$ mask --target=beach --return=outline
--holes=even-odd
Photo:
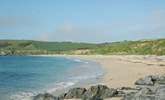
[[[68,57],[75,58],[85,60],[94,61],[97,63],[99,63],[104,71],[104,75],[101,77],[97,79],[100,81],[96,81],[99,83],[87,84],[83,87],[89,88],[92,85],[97,85],[99,84],[106,85],[111,88],[131,87],[134,88],[135,88],[135,84],[134,84],[137,79],[144,77],[148,75],[164,75],[165,70],[165,57],[163,56],[149,56],[131,55],[125,55],[121,56],[113,55],[109,56],[99,55],[68,55],[64,57]],[[112,98],[109,100],[119,100],[122,98],[116,97]]]
[[[43,60],[45,61],[49,60],[49,64],[51,60],[54,65],[54,61],[56,61],[56,63],[55,64],[60,61],[64,62],[68,65],[64,65],[66,68],[69,67],[68,62],[77,63],[77,65],[73,66],[72,66],[74,70],[71,71],[71,76],[78,77],[77,75],[81,74],[85,75],[84,74],[88,76],[93,73],[97,73],[93,75],[96,77],[94,77],[77,82],[68,87],[68,86],[64,89],[57,89],[58,91],[54,91],[54,88],[52,88],[51,87],[51,91],[53,90],[54,92],[48,92],[56,96],[58,96],[63,93],[68,91],[68,90],[72,88],[79,87],[88,89],[92,86],[103,85],[110,87],[108,88],[119,89],[124,87],[135,88],[136,88],[135,81],[136,81],[140,78],[142,78],[149,75],[164,75],[165,63],[165,56],[161,56],[135,55],[37,55],[39,56],[34,56],[24,57],[24,59],[33,59],[34,62],[37,57],[37,63],[38,65],[39,61]],[[112,97],[114,98],[110,98],[110,100],[119,100],[122,98],[120,97]],[[63,76],[65,76],[69,77],[70,73]],[[82,65],[80,64],[85,64],[85,67],[78,65]],[[85,69],[90,68],[88,72],[88,70],[84,70],[84,67]],[[55,77],[49,76],[49,78],[53,77],[53,79],[57,77]],[[44,67],[48,70],[50,68],[46,67]],[[100,76],[98,72],[102,72]],[[55,88],[59,87],[58,84]],[[66,86],[66,82],[64,82],[65,84],[64,85]],[[78,67],[76,69],[76,66],[80,66]],[[45,56],[46,57],[41,57],[41,56]],[[87,64],[88,65],[90,66],[88,68]],[[58,74],[61,76],[61,73]],[[28,68],[30,67],[25,67]],[[44,83],[47,84],[49,83]]]
[[[98,55],[68,55],[65,57],[68,57],[82,59],[94,61],[100,64],[104,71],[105,72],[103,76],[100,80],[99,83],[94,83],[97,84],[101,84],[106,85],[112,88],[129,87],[135,87],[134,82],[138,79],[148,75],[163,75],[165,71],[165,61],[164,63],[165,57],[161,56],[149,56],[131,55],[127,55],[120,56],[114,55],[110,56]]]

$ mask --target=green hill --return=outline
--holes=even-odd
[[[39,41],[23,40],[0,40],[0,49],[1,53],[9,54],[13,55],[14,54],[22,55],[27,54],[60,54],[66,51],[77,50],[84,49],[82,50],[96,48],[96,44],[82,43],[63,42],[47,42]]]
[[[64,42],[46,42],[40,41],[22,40],[0,40],[0,54],[3,55],[16,55],[43,54],[101,54],[112,55],[116,54],[121,55],[129,54],[146,55],[165,55],[165,39],[158,39],[156,40],[148,40],[130,41],[115,42],[109,43],[96,44],[86,43],[82,43]]]
[[[112,43],[106,43],[101,45],[94,50],[93,49],[93,53],[102,54],[129,54],[144,55],[164,55],[165,53],[165,39],[159,39],[155,40],[147,40],[131,41],[116,42]]]

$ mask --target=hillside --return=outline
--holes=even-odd
[[[165,53],[165,39],[158,39],[156,40],[148,40],[130,41],[115,42],[109,43],[96,44],[86,43],[82,43],[64,42],[46,42],[40,41],[22,40],[0,40],[0,54],[3,55],[20,55],[39,54],[110,54],[118,54],[122,55],[127,54],[148,55],[164,55]]]
[[[164,55],[165,53],[165,39],[159,39],[155,40],[147,40],[131,41],[116,42],[112,43],[106,43],[101,45],[94,50],[93,49],[93,53],[102,54],[127,54],[142,55]]]
[[[47,42],[39,41],[23,40],[0,40],[0,48],[1,54],[7,54],[12,55],[16,54],[17,55],[34,54],[59,54],[65,51],[78,50],[82,49],[85,50],[89,49],[96,48],[96,44],[82,43],[63,42]]]

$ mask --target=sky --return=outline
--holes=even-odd
[[[52,41],[61,41],[84,42],[98,43],[105,42],[110,42],[128,40],[150,39],[165,38],[165,0],[0,0],[0,39],[10,39],[29,40]]]

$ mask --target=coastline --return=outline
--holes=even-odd
[[[165,61],[164,63],[165,57],[163,56],[151,56],[133,55],[118,55],[105,56],[103,55],[55,55],[57,56],[61,56],[75,58],[81,59],[95,61],[93,62],[99,63],[105,72],[102,78],[103,79],[97,79],[99,80],[97,84],[101,84],[106,85],[112,88],[129,87],[135,87],[134,82],[138,79],[144,77],[148,75],[163,75],[164,73],[165,65]],[[88,87],[92,84],[88,84],[90,85],[85,87]],[[163,61],[160,59],[164,59]]]
[[[96,79],[95,83],[91,82],[87,82],[86,84],[82,83],[73,86],[68,88],[81,87],[88,88],[93,85],[99,85],[97,84],[105,85],[111,88],[117,88],[128,87],[135,88],[135,84],[134,84],[137,79],[150,75],[164,75],[165,63],[165,56],[144,55],[103,55],[39,55],[42,56],[56,56],[68,58],[72,59],[76,59],[83,60],[92,61],[97,63],[101,65],[100,67],[102,68],[105,73],[104,74],[104,75]],[[114,97],[110,99],[113,100],[119,100],[122,98],[118,97]],[[58,94],[54,93],[52,94],[56,95]],[[89,80],[85,80],[83,81],[87,81]],[[67,91],[68,89],[64,90]],[[63,90],[61,93],[64,92]],[[109,99],[104,99],[107,100]]]

